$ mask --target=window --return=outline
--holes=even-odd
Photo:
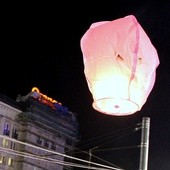
[[[12,138],[17,139],[18,139],[18,136],[17,129],[14,125],[12,132]]]
[[[8,158],[8,163],[7,161],[8,166],[12,166],[13,160],[12,158]]]
[[[4,156],[2,155],[0,155],[0,164],[4,163]]]
[[[44,139],[44,145],[45,147],[49,147],[49,141],[46,139]]]
[[[9,141],[8,139],[4,139],[3,137],[2,146],[4,147],[8,147]]]
[[[52,143],[51,141],[51,148],[52,150],[56,150],[56,146],[53,141]]]
[[[4,124],[4,128],[3,135],[9,136],[10,131],[9,128],[10,130],[9,125],[6,121]]]
[[[11,149],[15,149],[15,142],[12,142],[11,140],[11,146],[10,147]]]
[[[37,138],[36,143],[40,145],[42,144],[42,138],[39,136],[37,136]]]

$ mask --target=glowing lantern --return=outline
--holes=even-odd
[[[113,115],[117,116],[128,115],[132,114],[140,110],[145,103],[154,85],[156,76],[156,69],[159,64],[159,60],[157,52],[146,33],[133,15],[129,15],[129,16],[111,21],[106,21],[93,23],[83,36],[81,39],[81,48],[83,56],[84,66],[84,71],[87,82],[89,89],[92,94],[94,102],[92,103],[94,109],[102,113]]]

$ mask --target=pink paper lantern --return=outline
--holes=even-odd
[[[106,21],[93,23],[83,36],[80,43],[83,56],[84,66],[84,71],[87,82],[89,89],[92,94],[94,100],[92,105],[94,109],[102,113],[118,116],[129,115],[134,113],[140,110],[145,103],[154,85],[156,76],[156,69],[159,64],[159,60],[157,52],[146,33],[133,15],[129,15],[129,16],[111,21]]]

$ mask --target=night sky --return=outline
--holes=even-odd
[[[0,70],[1,74],[0,93],[4,94],[11,98],[16,99],[18,94],[25,95],[29,93],[34,86],[38,87],[42,93],[59,101],[71,111],[77,113],[81,138],[80,148],[87,151],[91,148],[101,145],[110,140],[109,145],[103,145],[102,149],[135,146],[140,144],[140,130],[127,136],[131,131],[129,129],[141,122],[143,117],[150,117],[150,134],[149,149],[148,170],[170,170],[170,119],[170,73],[169,69],[170,61],[170,2],[167,0],[152,0],[135,1],[137,0],[127,1],[120,0],[96,1],[89,0],[81,1],[68,1],[64,0],[52,1],[20,1],[9,0],[1,6],[3,13],[1,16],[1,36],[0,40],[1,44],[0,48],[1,64]],[[127,16],[128,15],[134,15],[150,38],[152,43],[157,50],[159,56],[160,62],[156,72],[156,80],[155,85],[145,104],[140,111],[132,115],[120,117],[106,115],[95,111],[92,107],[93,98],[88,88],[84,74],[84,68],[82,54],[80,47],[80,39],[92,23],[100,21],[109,21]],[[139,165],[139,148],[127,148],[129,149],[111,150],[103,152],[94,152],[94,154],[118,166],[127,170],[137,170]],[[106,135],[110,135],[111,138],[107,138]],[[100,140],[104,139],[107,141]]]

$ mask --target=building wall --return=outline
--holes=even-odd
[[[25,109],[25,106],[19,109],[8,103],[0,101],[0,169],[7,170],[54,170],[73,169],[69,167],[64,168],[63,164],[64,158],[65,160],[64,154],[70,153],[68,154],[72,155],[75,149],[73,149],[78,141],[77,136],[78,128],[73,124],[77,121],[75,119],[74,122],[63,115],[56,118],[56,112],[54,118],[53,115],[49,108],[47,110],[41,103],[40,105],[35,103],[30,105]],[[46,117],[47,115],[50,116],[50,111],[52,117],[50,118]],[[73,114],[71,111],[69,114]],[[67,153],[64,152],[67,151]]]
[[[8,137],[13,139],[17,138],[18,131],[19,127],[19,123],[15,121],[15,119],[20,112],[21,114],[21,110],[19,110],[11,106],[0,101],[0,139],[0,169],[7,170],[13,170],[15,167],[15,161],[17,157],[16,155],[12,154],[10,154],[10,150],[6,150],[9,149],[16,149],[20,146],[18,144],[8,139],[2,137]]]
[[[27,153],[31,153],[31,156],[34,158],[27,157],[23,157],[22,161],[24,162],[25,166],[24,170],[26,170],[30,168],[30,165],[32,168],[30,169],[36,169],[34,168],[43,169],[47,169],[54,170],[59,169],[57,170],[63,169],[63,166],[59,165],[56,163],[51,163],[54,162],[56,160],[64,161],[64,157],[57,154],[57,153],[61,153],[64,154],[65,144],[65,139],[59,138],[53,133],[49,132],[48,129],[44,129],[34,124],[30,123],[24,123],[26,124],[22,124],[22,130],[18,139],[27,143],[31,144],[31,146],[29,145],[23,145],[20,149]],[[35,155],[38,155],[35,160],[34,157]],[[45,159],[44,160],[44,161],[41,160]],[[43,159],[41,158],[44,157]],[[23,137],[24,135],[24,139]]]

